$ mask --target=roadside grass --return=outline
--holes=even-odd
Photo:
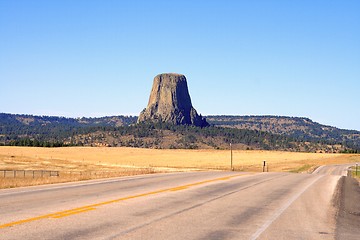
[[[288,172],[299,173],[309,173],[313,171],[314,170],[316,166],[311,164],[306,164],[296,169],[294,169]]]
[[[33,180],[27,179],[22,179],[0,178],[0,188],[22,186],[49,183],[73,181],[116,176],[125,176],[139,174],[144,174],[162,172],[212,170],[230,170],[230,150],[219,150],[199,149],[195,150],[173,149],[153,149],[131,148],[89,147],[45,148],[25,147],[16,147],[0,146],[0,170],[51,170],[60,172],[60,177],[52,177]],[[263,161],[266,161],[269,172],[310,172],[317,167],[323,165],[360,162],[360,154],[341,154],[307,153],[272,151],[244,150],[233,150],[233,167],[235,171],[242,171],[261,172]],[[82,172],[81,176],[67,176],[64,172]],[[96,172],[97,174],[86,174],[86,172]]]
[[[351,173],[352,177],[356,179],[360,182],[360,167],[359,165],[356,173],[356,168],[354,165],[351,169],[352,171]]]

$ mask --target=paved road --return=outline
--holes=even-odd
[[[332,166],[319,169],[313,174],[269,173],[204,172],[160,174],[113,179],[13,189],[0,191],[0,239],[208,239],[335,239],[335,209],[332,203],[332,196],[341,175],[331,175],[348,166]]]
[[[319,174],[330,175],[334,175],[347,176],[347,169],[355,164],[353,163],[351,164],[343,164],[335,165],[321,166],[314,171],[313,174]]]

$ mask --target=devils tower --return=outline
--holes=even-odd
[[[193,125],[201,127],[207,126],[209,125],[203,117],[197,114],[197,111],[193,108],[188,89],[186,77],[183,74],[169,73],[158,74],[154,79],[147,108],[141,112],[138,119],[138,123],[143,122],[166,122],[178,125],[182,124],[185,125]]]

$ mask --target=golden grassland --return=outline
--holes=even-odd
[[[57,170],[61,172],[76,171],[87,173],[77,177],[73,176],[60,178],[53,178],[45,180],[37,179],[38,182],[45,181],[51,182],[58,181],[66,181],[79,180],[103,177],[119,176],[160,172],[216,169],[223,170],[230,168],[230,150],[215,150],[203,149],[199,150],[167,149],[161,150],[157,149],[94,147],[39,148],[31,147],[6,147],[2,146],[0,149],[0,170],[4,169],[19,170]],[[235,170],[242,171],[262,171],[262,164],[265,159],[271,171],[308,172],[312,170],[318,166],[323,165],[356,162],[360,162],[360,155],[348,154],[301,153],[294,152],[246,150],[233,150],[233,166]],[[11,181],[10,178],[0,178],[0,187],[10,187],[5,182]],[[12,183],[11,187],[24,185],[18,184]],[[97,174],[90,174],[95,170]],[[25,182],[23,180],[11,180]]]

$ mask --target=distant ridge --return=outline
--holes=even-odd
[[[217,126],[228,127],[240,129],[248,129],[269,132],[277,134],[290,136],[303,141],[329,141],[334,143],[336,142],[346,144],[356,148],[360,148],[360,131],[341,129],[331,126],[323,125],[319,123],[315,122],[308,118],[302,117],[273,116],[269,115],[259,116],[244,116],[222,115],[212,115],[206,117],[208,122]]]

